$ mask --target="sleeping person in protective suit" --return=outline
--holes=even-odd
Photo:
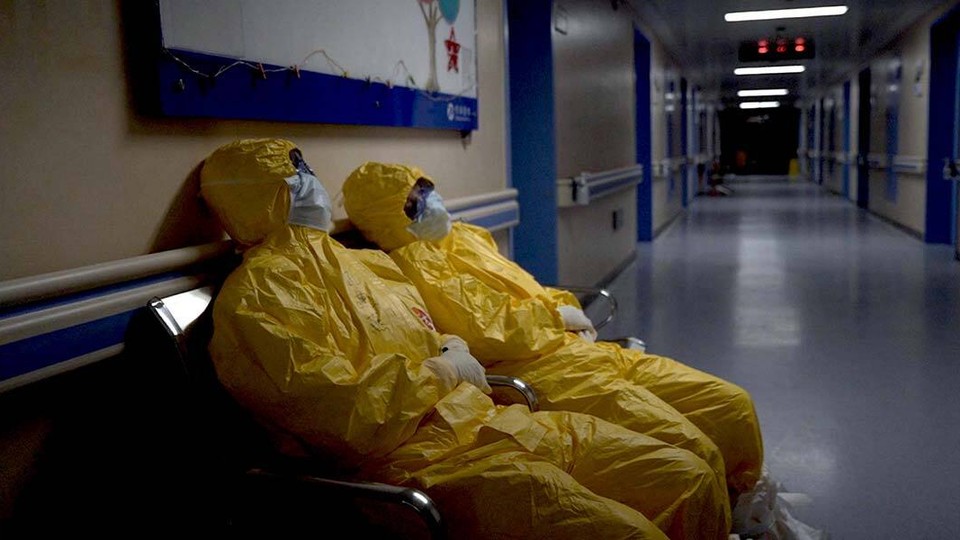
[[[209,347],[218,377],[234,398],[270,430],[283,450],[322,458],[361,478],[421,488],[435,500],[454,538],[665,538],[725,538],[730,524],[724,506],[726,497],[709,466],[694,454],[589,415],[566,412],[529,412],[524,406],[497,407],[488,396],[484,371],[461,338],[438,333],[417,289],[381,251],[347,249],[329,235],[331,208],[326,192],[292,143],[282,140],[243,140],[220,147],[205,161],[201,174],[201,193],[231,237],[245,250],[242,264],[227,278],[214,304],[214,333]]]
[[[366,162],[349,176],[343,187],[344,205],[349,217],[366,238],[388,252],[407,277],[417,286],[439,330],[461,336],[489,373],[518,376],[536,388],[543,408],[587,413],[691,451],[710,463],[722,483],[725,477],[732,499],[752,488],[760,476],[763,456],[760,428],[750,396],[740,387],[668,358],[647,354],[608,343],[594,343],[595,331],[573,295],[543,286],[514,262],[501,255],[487,230],[461,222],[452,224],[432,181],[418,168],[401,165]]]

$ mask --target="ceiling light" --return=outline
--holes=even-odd
[[[764,101],[760,102],[743,102],[738,106],[742,109],[755,109],[776,108],[780,106],[780,101]]]
[[[752,67],[736,68],[734,72],[737,75],[752,75],[775,74],[800,73],[805,72],[805,67],[801,65],[786,65],[784,66]]]
[[[755,89],[753,90],[741,90],[737,92],[738,97],[753,97],[776,96],[785,96],[789,93],[787,89]]]
[[[848,13],[848,7],[844,5],[837,6],[830,6],[803,8],[769,10],[734,12],[727,13],[723,16],[726,22],[736,22],[766,20],[814,17],[823,16],[836,16]]]

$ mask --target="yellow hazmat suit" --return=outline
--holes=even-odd
[[[301,450],[326,458],[364,478],[418,487],[435,499],[454,538],[664,538],[663,530],[674,538],[724,538],[727,525],[714,475],[706,463],[691,453],[587,415],[561,412],[530,413],[524,406],[498,407],[473,384],[444,381],[430,366],[442,342],[419,294],[388,256],[376,250],[348,250],[318,227],[288,224],[288,212],[298,204],[287,185],[309,182],[307,173],[291,165],[292,143],[280,140],[244,140],[224,146],[207,158],[201,174],[202,194],[229,233],[249,247],[242,263],[226,280],[214,305],[214,333],[210,348],[217,375],[232,395],[282,440],[295,441]]]
[[[518,265],[501,255],[488,231],[465,223],[454,223],[449,234],[439,242],[420,241],[406,229],[412,222],[402,209],[411,187],[425,173],[413,166],[367,163],[355,170],[343,185],[344,205],[351,220],[368,239],[388,251],[405,275],[415,283],[440,331],[460,335],[489,372],[523,377],[539,392],[542,408],[588,413],[697,453],[728,481],[732,497],[750,489],[759,478],[763,457],[759,425],[750,396],[737,386],[670,359],[623,348],[611,343],[590,343],[565,330],[559,305],[580,306],[571,294],[544,287]]]

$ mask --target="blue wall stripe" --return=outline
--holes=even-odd
[[[895,71],[887,71],[887,87],[897,89],[893,92],[885,91],[886,146],[887,163],[886,178],[886,189],[885,194],[888,201],[896,202],[898,198],[898,172],[894,162],[898,152],[899,132],[899,100],[902,69],[898,67]]]
[[[297,77],[289,70],[268,74],[264,80],[258,72],[242,66],[229,69],[212,81],[191,72],[169,55],[164,54],[159,57],[160,110],[166,115],[180,117],[208,117],[281,121],[473,130],[478,128],[478,102],[475,98],[438,93],[430,94],[422,90],[398,86],[389,87],[384,83],[353,79],[335,75],[304,71]],[[202,73],[213,73],[236,61],[228,57],[170,49],[171,53]],[[264,69],[285,69],[285,66],[263,64]]]
[[[126,312],[67,328],[10,343],[0,346],[0,380],[5,380],[56,364],[123,342],[128,325],[136,309]]]

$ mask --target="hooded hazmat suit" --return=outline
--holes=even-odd
[[[499,407],[475,386],[439,377],[431,366],[442,344],[418,291],[386,254],[376,250],[348,250],[322,230],[324,220],[302,215],[317,203],[300,204],[299,195],[323,189],[305,166],[292,166],[293,144],[282,140],[243,140],[221,147],[206,160],[201,173],[201,193],[228,233],[246,249],[242,264],[227,278],[214,304],[214,334],[209,348],[218,377],[231,394],[282,441],[369,479],[411,486],[424,490],[436,501],[454,538],[664,538],[662,530],[674,538],[725,538],[727,524],[714,475],[707,464],[693,454],[588,415],[562,412],[531,413],[523,406]]]
[[[422,170],[402,165],[367,163],[355,170],[343,185],[344,205],[350,219],[368,239],[387,251],[405,274],[417,286],[439,330],[460,335],[489,372],[521,377],[537,389],[542,408],[588,413],[689,450],[704,458],[728,484],[732,498],[752,487],[759,478],[763,457],[759,425],[750,396],[740,387],[667,358],[619,347],[610,343],[591,343],[566,330],[559,306],[580,306],[570,293],[544,287],[518,265],[501,255],[488,231],[465,223],[454,223],[448,236],[437,242],[420,241],[408,230],[411,220],[404,212],[405,201],[417,179],[426,178]]]

